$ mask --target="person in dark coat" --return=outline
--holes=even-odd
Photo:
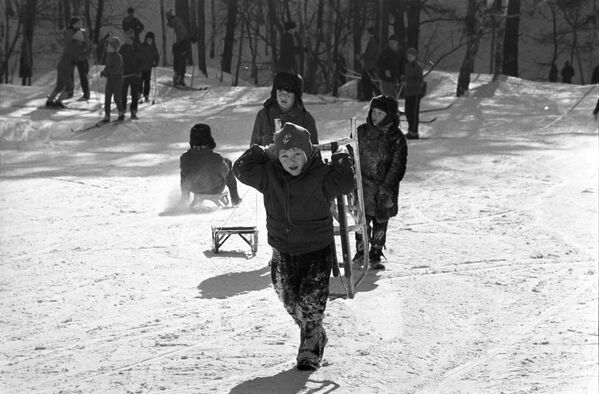
[[[145,36],[144,41],[141,47],[142,66],[141,67],[141,92],[146,102],[148,102],[151,85],[152,68],[158,66],[160,59],[159,51],[155,43],[155,37],[153,32],[148,32]]]
[[[561,71],[562,81],[564,83],[572,83],[572,79],[575,74],[574,68],[570,65],[569,61],[565,61],[564,67],[563,67]]]
[[[552,82],[557,82],[558,80],[558,70],[557,65],[553,62],[550,69],[549,74],[549,81]]]
[[[318,135],[314,118],[304,106],[302,100],[303,82],[301,76],[285,72],[281,72],[276,75],[274,80],[270,98],[266,100],[262,109],[258,112],[254,124],[250,144],[267,145],[273,142],[273,135],[278,130],[287,122],[294,123],[305,128],[309,131],[311,140],[313,144],[318,144]]]
[[[419,121],[420,103],[423,81],[423,72],[422,68],[417,61],[417,50],[414,48],[409,48],[407,52],[407,62],[405,66],[404,74],[402,80],[403,90],[405,98],[405,113],[408,124],[408,132],[405,138],[412,139],[419,139],[419,130],[418,132]]]
[[[220,197],[227,186],[232,205],[237,206],[241,201],[238,192],[236,179],[232,172],[232,162],[214,151],[216,144],[212,136],[210,126],[206,124],[198,123],[193,126],[190,132],[190,149],[180,156],[180,184],[183,204],[187,205],[191,192],[195,197],[191,204],[195,205],[203,195],[216,195]]]
[[[296,27],[296,25],[293,21],[289,21],[284,24],[285,31],[281,37],[279,51],[279,71],[295,74],[298,72],[296,59],[296,55],[300,52],[300,48],[295,43],[293,35],[293,31]]]
[[[388,95],[394,97],[398,96],[401,77],[404,73],[405,61],[404,55],[399,43],[397,36],[391,35],[388,40],[388,44],[379,57],[377,64],[381,81],[382,94]]]
[[[134,14],[134,9],[130,7],[127,10],[127,16],[123,19],[122,24],[122,28],[125,33],[130,29],[134,31],[134,38],[136,43],[140,44],[140,35],[144,29],[144,25]]]
[[[191,50],[191,42],[189,33],[183,21],[177,16],[173,15],[172,10],[166,11],[167,26],[173,29],[175,33],[175,41],[172,46],[173,60],[173,71],[174,69],[173,82],[174,86],[186,86],[185,79],[185,75],[188,57]]]
[[[591,79],[591,84],[599,84],[599,66],[596,66],[593,71],[593,73]]]
[[[125,43],[119,50],[123,60],[123,67],[124,77],[122,97],[123,107],[126,112],[127,104],[127,94],[130,88],[131,96],[131,102],[130,107],[131,119],[138,119],[137,112],[138,108],[139,94],[141,83],[142,59],[140,45],[136,43],[134,33],[131,29],[127,31],[127,35]]]
[[[114,101],[118,110],[118,121],[123,121],[125,117],[125,109],[123,106],[122,91],[123,93],[123,59],[119,52],[120,41],[117,36],[110,37],[105,40],[105,68],[100,72],[100,76],[107,79],[105,87],[105,98],[104,107],[105,115],[101,123],[106,123],[110,121],[111,105],[112,98],[114,94]]]
[[[364,52],[361,57],[362,57],[361,89],[362,90],[361,101],[370,101],[374,95],[379,95],[381,93],[380,87],[377,86],[373,78],[378,78],[377,67],[377,62],[379,58],[379,42],[376,36],[373,28],[368,28],[368,34],[369,38]]]
[[[286,310],[300,328],[300,343],[297,358],[297,369],[314,370],[320,366],[327,338],[322,322],[324,317],[329,290],[329,279],[332,266],[334,245],[333,221],[330,209],[330,200],[337,195],[349,193],[354,187],[354,177],[349,156],[345,147],[333,154],[328,165],[324,163],[320,154],[313,148],[308,130],[294,123],[287,123],[274,135],[274,144],[267,148],[254,144],[234,163],[233,170],[237,178],[243,183],[256,189],[263,194],[269,245],[274,249],[270,263],[273,286]]]
[[[381,260],[386,242],[387,227],[389,218],[396,216],[398,212],[398,196],[400,183],[406,171],[408,148],[403,132],[399,128],[399,115],[397,101],[392,96],[380,95],[372,99],[366,122],[357,128],[366,219],[368,227],[368,240],[370,241],[369,260],[372,269],[386,269]],[[354,264],[361,265],[365,251],[362,240],[362,234],[356,233],[356,248],[357,252],[353,259]]]

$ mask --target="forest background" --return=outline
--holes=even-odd
[[[245,81],[260,86],[269,85],[276,68],[280,40],[286,21],[294,21],[298,27],[294,32],[296,42],[302,49],[297,58],[306,93],[337,93],[340,86],[361,73],[360,55],[366,46],[366,29],[375,28],[382,49],[391,33],[397,35],[403,48],[416,47],[426,72],[434,68],[460,72],[455,94],[461,96],[467,92],[472,73],[490,73],[496,78],[503,74],[533,80],[547,80],[551,64],[555,62],[560,70],[566,60],[575,68],[574,83],[589,84],[593,68],[599,64],[597,40],[599,13],[596,0],[255,0],[132,0],[127,2],[112,0],[0,0],[0,82],[29,85],[40,75],[54,68],[62,50],[61,33],[72,16],[83,15],[92,41],[97,44],[106,33],[122,36],[121,23],[128,7],[134,7],[136,16],[146,25],[142,37],[149,31],[155,32],[163,66],[172,64],[171,46],[175,35],[166,25],[164,14],[169,8],[189,26],[193,39],[192,71],[207,76],[209,69],[217,70],[222,80],[235,86]]]

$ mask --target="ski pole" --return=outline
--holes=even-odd
[[[153,76],[153,85],[152,102],[152,106],[155,102],[156,90],[157,89],[156,82],[156,67],[154,67],[152,68]]]

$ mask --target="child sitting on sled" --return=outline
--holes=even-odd
[[[180,170],[181,204],[187,205],[191,192],[195,197],[190,206],[194,207],[204,198],[221,200],[226,185],[229,191],[232,205],[237,206],[241,201],[237,188],[237,182],[231,171],[232,161],[213,151],[216,145],[211,133],[210,125],[200,123],[193,126],[190,132],[190,149],[180,156]]]
[[[370,244],[369,261],[371,268],[377,270],[386,269],[381,260],[386,241],[387,226],[389,218],[398,215],[398,199],[399,185],[406,171],[407,153],[407,145],[405,136],[399,128],[399,120],[398,103],[393,97],[384,95],[375,96],[371,101],[366,123],[360,125],[357,129],[365,211],[368,230],[368,239]],[[355,233],[357,254],[353,257],[354,264],[361,264],[365,252],[362,241],[362,234]]]
[[[274,144],[267,147],[252,145],[234,164],[233,171],[239,180],[263,193],[267,220],[268,243],[272,246],[271,277],[275,291],[289,313],[301,330],[299,351],[297,357],[297,369],[314,370],[320,366],[327,337],[322,324],[329,291],[329,278],[332,267],[334,235],[329,202],[334,196],[350,192],[354,186],[353,170],[347,150],[343,148],[332,155],[330,166],[325,164],[319,152],[315,151],[310,140],[310,133],[304,128],[292,123],[286,123],[283,128],[274,134]]]

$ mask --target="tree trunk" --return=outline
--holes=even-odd
[[[422,5],[420,0],[408,0],[406,10],[407,20],[408,22],[406,38],[407,38],[407,46],[408,48],[412,47],[418,50],[419,44],[419,39],[420,17],[421,9]]]
[[[216,10],[215,12],[216,7],[215,0],[211,0],[211,29],[210,46],[210,50],[209,55],[210,59],[214,59],[216,56],[216,42],[215,44],[216,38]]]
[[[198,55],[198,64],[199,70],[203,73],[206,78],[208,77],[207,71],[206,58],[206,46],[205,42],[206,38],[205,33],[205,0],[197,0],[197,10],[196,14],[197,20],[197,35],[198,43],[197,41]]]
[[[476,18],[476,0],[468,0],[468,5],[467,14],[465,19],[467,40],[468,41],[465,55],[460,68],[456,93],[456,97],[461,97],[469,90],[470,76],[474,68],[474,61],[478,51],[481,33]]]
[[[353,69],[360,73],[362,70],[360,59],[359,61],[362,52],[361,43],[364,29],[363,14],[364,4],[364,0],[356,0],[351,3],[353,5],[352,14],[352,28],[353,50]]]
[[[165,18],[164,13],[165,15],[164,0],[160,0],[160,14],[162,33],[162,52],[163,54],[162,59],[162,63],[163,67],[168,65],[168,61],[167,59],[169,54],[167,51],[167,38]]]
[[[516,77],[519,75],[518,62],[519,32],[520,10],[520,0],[509,0],[507,14],[503,52],[503,74]]]
[[[63,8],[65,24],[67,26],[69,26],[71,17],[71,15],[70,0],[63,0]]]
[[[235,76],[233,80],[232,86],[238,86],[239,82],[239,73],[241,68],[242,58],[243,43],[244,35],[244,26],[245,28],[244,18],[241,18],[240,23],[240,36],[238,42],[238,59],[236,65]]]
[[[319,62],[320,47],[323,40],[323,26],[324,4],[324,0],[318,0],[317,14],[316,17],[317,22],[315,42],[313,46],[308,45],[308,57],[306,69],[304,77],[304,91],[308,93],[317,93],[317,69]]]
[[[502,69],[503,61],[503,45],[505,37],[506,8],[502,6],[502,0],[496,0],[495,8],[492,12],[496,13],[497,19],[498,20],[496,34],[496,41],[494,51],[493,80],[497,80],[498,77],[503,73]]]
[[[398,38],[400,43],[401,47],[405,49],[407,45],[406,32],[406,28],[404,18],[406,11],[406,0],[397,0],[391,3],[391,7],[392,7],[390,12],[393,14],[394,18],[394,25],[393,23],[394,32]]]
[[[31,82],[33,63],[32,45],[34,32],[36,8],[36,0],[26,0],[26,1],[21,11],[21,17],[23,21],[23,35],[21,49],[19,72],[19,76],[22,81],[22,85],[30,86]]]
[[[192,32],[190,20],[189,4],[188,0],[175,0],[175,14],[183,23],[188,32]],[[191,50],[187,52],[187,57],[186,61],[188,65],[193,65],[193,56]],[[191,45],[189,42],[188,49],[191,49]]]
[[[237,14],[238,0],[229,0],[228,7],[226,29],[225,35],[223,52],[222,59],[222,65],[221,69],[222,71],[230,74],[231,72],[233,47],[234,46],[236,25],[237,19]]]
[[[100,51],[104,52],[105,49],[103,47],[102,49],[98,47],[100,37],[100,33],[102,25],[102,21],[104,6],[104,0],[98,0],[96,12],[95,23],[93,31],[93,36],[92,40],[96,47],[96,63],[99,64],[103,61],[103,53],[99,53]]]
[[[277,0],[268,0],[268,20],[267,24],[268,34],[270,44],[271,60],[271,66],[273,74],[278,67],[278,61],[277,38],[277,32],[276,27],[278,22],[276,14]]]

